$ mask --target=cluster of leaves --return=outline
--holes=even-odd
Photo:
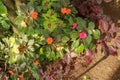
[[[0,2],[0,11],[1,9],[0,14],[0,27],[1,25],[0,29],[1,35],[0,33],[0,38],[2,38],[6,36],[10,36],[11,32],[10,31],[10,22],[7,16],[7,9],[1,1]]]
[[[114,22],[112,22],[112,20],[107,16],[103,14],[103,11],[100,5],[102,2],[103,1],[107,3],[107,2],[111,2],[113,0],[93,0],[87,1],[89,0],[84,0],[78,1],[80,0],[76,0],[74,1],[73,2],[74,5],[78,11],[78,15],[81,17],[86,18],[88,18],[94,22],[95,22],[97,27],[95,28],[99,28],[101,32],[101,36],[99,42],[98,40],[98,44],[101,44],[102,46],[102,50],[107,54],[105,55],[113,54],[111,55],[116,55],[117,51],[117,48],[119,48],[119,43],[118,39],[119,39],[119,35],[118,38],[115,38],[116,37],[116,33],[120,31],[118,27],[116,26]],[[108,43],[106,42],[110,42],[113,38],[117,39],[115,40],[116,46],[106,44]]]
[[[17,78],[30,79],[30,76],[32,76],[37,80],[42,80],[46,79],[47,80],[62,79],[64,73],[70,73],[65,71],[69,66],[69,68],[73,67],[74,63],[74,60],[71,60],[71,56],[73,56],[72,52],[77,53],[84,53],[85,55],[85,60],[87,65],[89,65],[93,58],[93,54],[92,49],[93,51],[96,47],[96,43],[101,43],[103,47],[104,51],[108,51],[105,53],[111,52],[113,55],[116,51],[114,47],[112,46],[107,46],[107,41],[116,36],[113,35],[119,30],[115,27],[115,25],[108,17],[104,16],[103,15],[102,11],[99,5],[102,1],[102,0],[73,0],[71,3],[71,0],[31,0],[26,4],[21,4],[21,5],[16,12],[17,16],[14,21],[16,28],[12,35],[1,38],[0,47],[0,52],[1,56],[0,57],[4,62],[5,71],[9,73],[10,75],[10,79],[16,80]],[[1,15],[1,19],[0,24],[8,33],[9,28],[10,30],[10,25],[9,20],[7,17],[7,10],[3,4],[2,5],[2,1],[0,7],[3,11],[6,16]],[[55,67],[51,65],[48,66],[44,68],[44,66],[51,62],[56,60],[60,58],[63,60],[59,61],[58,60],[59,66],[55,65]],[[117,38],[116,42],[118,47],[120,47],[120,38]],[[93,23],[98,23],[100,27],[95,27],[97,26]],[[105,1],[110,2],[107,0],[103,0]]]
[[[77,16],[77,12],[76,10],[69,0],[63,1],[65,0],[43,0],[45,1],[37,0],[32,0],[25,4],[21,4],[21,5],[16,12],[18,16],[16,17],[14,21],[15,25],[16,25],[15,30],[11,36],[5,36],[7,37],[1,39],[0,48],[1,54],[2,54],[1,58],[3,58],[5,62],[5,71],[7,71],[10,75],[10,79],[12,79],[23,78],[28,79],[31,75],[38,80],[40,79],[40,77],[37,71],[38,69],[38,65],[43,66],[47,64],[52,61],[54,61],[59,58],[62,57],[66,53],[70,55],[71,51],[77,53],[82,53],[85,51],[94,50],[96,47],[96,42],[100,37],[100,33],[99,29],[95,28],[95,23],[87,19],[83,19]],[[7,24],[8,18],[6,17],[1,23],[5,29],[9,29],[10,25],[10,24],[11,23]],[[67,65],[65,64],[71,61],[69,60],[68,60],[64,63],[64,59],[63,61],[64,65]],[[2,9],[6,10],[6,7]],[[64,69],[66,67],[62,65]],[[1,7],[5,7],[4,5]]]

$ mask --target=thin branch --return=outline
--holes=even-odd
[[[79,80],[79,78],[86,74],[88,72],[97,65],[102,61],[106,59],[108,56],[109,55],[104,55],[101,59],[94,64],[88,69],[81,74],[75,78],[75,80]]]

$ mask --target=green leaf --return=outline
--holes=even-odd
[[[92,43],[91,43],[89,47],[91,51],[92,50],[96,48],[96,45]]]
[[[74,40],[72,44],[71,47],[73,50],[79,46],[79,40],[75,40],[75,42]]]
[[[88,30],[88,34],[90,35],[93,34],[92,30]]]
[[[32,71],[35,72],[38,70],[38,66],[34,65],[32,68]]]
[[[64,52],[60,51],[56,53],[56,58],[58,58],[63,57],[63,53]]]
[[[72,9],[71,9],[73,14],[77,14],[78,12],[74,6]]]
[[[84,44],[87,49],[92,41],[92,36],[89,35],[84,41]]]
[[[31,76],[32,75],[28,72],[25,72],[24,75],[25,78],[27,78]]]
[[[76,18],[78,24],[77,29],[79,31],[84,29],[85,27],[86,29],[86,21],[84,19],[80,18]]]
[[[3,1],[0,1],[0,14],[7,14],[7,10],[6,6],[1,2]]]
[[[100,32],[97,28],[96,30],[93,30],[93,38],[95,39],[99,39],[100,37]]]
[[[93,30],[95,28],[95,24],[93,22],[89,22],[88,25],[88,29]]]
[[[39,73],[38,75],[37,71],[34,71],[32,74],[35,79],[36,77],[36,80],[40,80]]]
[[[71,33],[71,29],[68,25],[67,27],[64,27],[62,28],[64,32],[64,34],[69,35]]]
[[[45,10],[50,9],[51,5],[51,4],[50,0],[43,0],[42,3],[43,10]],[[48,3],[47,7],[46,4],[45,6],[46,2],[48,2]]]
[[[69,6],[70,5],[70,1],[68,0],[60,0],[61,2],[62,4],[63,2],[63,6]]]
[[[65,36],[62,38],[62,42],[67,43],[65,42],[69,41],[69,37]]]
[[[34,30],[33,27],[27,27],[29,28],[25,28],[27,29],[26,32],[28,35],[33,35],[34,34]]]
[[[26,8],[28,8],[25,4],[21,4],[20,6],[20,10],[25,13],[29,10]]]
[[[3,28],[8,29],[10,28],[10,24],[8,23],[6,22],[8,21],[2,21],[1,23],[3,27]]]
[[[72,31],[70,34],[70,36],[72,40],[72,41],[76,40],[77,37],[78,39],[78,32],[76,31]]]
[[[10,56],[9,63],[10,64],[15,64],[13,63],[17,62],[18,58],[18,55],[12,55],[14,56]]]
[[[45,26],[43,27],[51,32],[53,32],[57,26],[56,25],[54,22],[49,22],[51,21],[48,20],[44,21],[43,25]]]
[[[74,22],[72,17],[71,17],[68,19],[70,24],[71,26]]]
[[[82,43],[80,46],[75,49],[75,52],[79,53],[83,52],[85,47],[84,46]]]
[[[40,48],[39,53],[42,54],[43,54],[43,48]]]
[[[32,46],[34,43],[34,39],[32,39],[28,41],[28,46]]]
[[[55,60],[56,57],[54,51],[52,51],[49,56],[49,61]]]
[[[17,25],[20,25],[21,23],[24,19],[22,16],[17,16],[14,21],[15,21],[16,26]]]
[[[37,28],[35,28],[35,29],[35,33],[40,34],[41,36],[42,32],[43,29]]]
[[[52,6],[54,10],[58,10],[59,11],[62,6],[62,5],[57,2],[55,3],[54,3],[50,6]]]

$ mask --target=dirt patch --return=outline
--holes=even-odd
[[[118,56],[110,56],[104,60],[99,62],[99,61],[102,57],[103,59],[104,53],[100,53],[102,52],[100,51],[99,52],[95,54],[95,57],[92,63],[87,67],[83,67],[80,62],[81,59],[78,59],[76,64],[75,66],[75,70],[70,72],[71,73],[71,77],[66,80],[83,80],[83,76],[86,75],[90,77],[90,80],[119,80],[120,78],[120,62],[119,64],[120,60],[120,48],[118,51]],[[98,63],[97,65],[90,69],[90,71],[87,71],[84,75],[83,73],[96,63]],[[98,46],[98,50],[100,50],[100,46],[99,48]],[[82,76],[80,75],[83,74]]]
[[[108,15],[108,17],[109,15],[111,19],[119,26],[120,26],[120,0],[113,0],[113,1],[109,3],[104,3],[104,1],[101,5],[103,9],[104,14]]]

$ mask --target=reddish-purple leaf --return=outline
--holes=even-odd
[[[116,38],[116,44],[119,49],[120,47],[120,37]]]
[[[100,13],[100,7],[96,6],[91,8],[92,12],[96,14]]]
[[[111,37],[115,37],[115,35],[114,35],[117,31],[117,26],[116,28],[115,23],[112,23],[110,26],[108,33],[109,32],[111,36]]]
[[[104,0],[106,2],[108,2],[106,3],[113,1],[111,0]]]
[[[64,60],[68,65],[70,62],[71,58],[69,53],[64,56]]]
[[[85,58],[86,64],[87,66],[91,64],[89,63],[91,63],[93,59],[93,55],[89,56],[86,56]]]
[[[1,80],[6,80],[6,78],[4,77],[2,77]]]
[[[102,0],[96,0],[98,4],[101,4],[102,2]]]
[[[89,56],[93,55],[92,51],[91,50],[87,50],[83,53],[87,56]]]
[[[109,55],[109,48],[105,42],[104,40],[101,44],[103,51],[105,54],[105,55]]]
[[[100,28],[102,33],[106,32],[108,29],[108,25],[106,21],[102,19],[99,19]]]
[[[94,58],[93,53],[91,50],[87,50],[83,53],[85,53],[85,59],[87,66],[92,62],[93,58]]]
[[[109,54],[115,56],[113,55],[117,55],[117,51],[115,47],[113,46],[109,46]]]

